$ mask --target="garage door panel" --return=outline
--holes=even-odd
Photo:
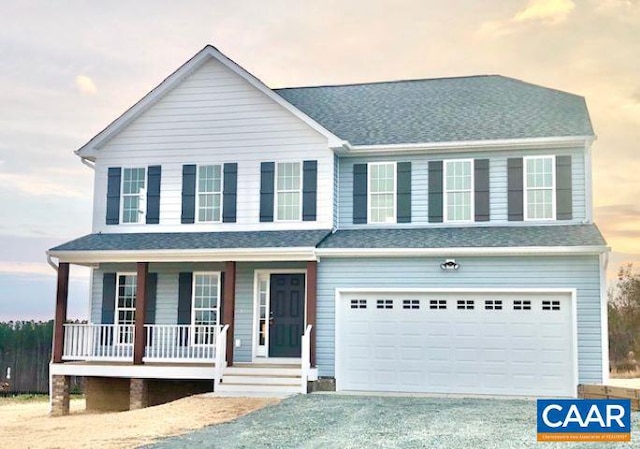
[[[343,390],[411,391],[423,392],[540,395],[574,395],[573,377],[574,365],[571,297],[567,294],[509,294],[453,293],[432,294],[406,293],[372,294],[363,293],[346,295],[340,304],[339,319],[336,326],[338,359],[337,386]],[[358,299],[358,308],[352,308],[352,299]]]

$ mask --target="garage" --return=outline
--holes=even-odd
[[[558,291],[422,291],[369,292],[365,291],[338,291],[336,309],[336,385],[338,390],[480,394],[531,396],[576,396],[577,360],[575,342],[574,292],[570,290]]]

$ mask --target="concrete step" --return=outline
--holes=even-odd
[[[267,393],[290,394],[300,393],[300,385],[276,385],[254,384],[230,384],[222,382],[224,383],[219,384],[216,389],[218,393],[227,393],[231,392],[240,393]]]
[[[215,392],[209,393],[208,392],[207,397],[248,397],[271,398],[286,398],[292,396],[297,393],[262,392],[261,391],[251,392],[222,391]]]
[[[254,365],[247,365],[245,366],[237,365],[225,368],[222,376],[233,375],[269,376],[301,376],[302,371],[300,367],[276,367],[265,365],[258,366]]]
[[[299,385],[301,382],[301,376],[264,376],[242,375],[232,375],[225,373],[222,380],[224,384],[253,384],[276,385]]]

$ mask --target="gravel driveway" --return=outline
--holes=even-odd
[[[536,401],[516,400],[374,396],[312,394],[295,396],[276,405],[267,407],[228,423],[210,426],[183,436],[161,440],[158,444],[145,447],[170,449],[179,448],[341,448],[440,448],[519,448],[523,447],[564,448],[595,448],[596,444],[536,443]],[[632,419],[632,442],[636,444],[640,441],[638,413],[634,412]],[[607,449],[631,447],[625,444],[602,444]]]

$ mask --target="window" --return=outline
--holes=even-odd
[[[122,223],[140,223],[143,221],[146,197],[146,168],[123,168],[122,185]]]
[[[502,310],[503,306],[502,305],[502,300],[485,300],[485,310]]]
[[[473,310],[474,308],[474,300],[457,300],[457,309],[462,310]]]
[[[524,157],[524,220],[553,220],[556,218],[555,213],[555,156],[542,156],[538,157]]]
[[[418,300],[403,300],[403,309],[420,309],[420,301]]]
[[[197,181],[197,222],[220,222],[222,213],[222,165],[205,165],[203,166],[198,166]]]
[[[368,210],[369,223],[396,223],[396,164],[393,162],[384,162],[382,163],[370,163],[368,167],[368,187],[367,191],[369,192],[368,202],[369,212]]]
[[[352,299],[350,305],[351,309],[366,309],[367,307],[367,303],[366,299]]]
[[[276,192],[275,199],[276,221],[297,221],[301,220],[302,208],[302,173],[301,169],[302,165],[300,162],[289,162],[285,163],[276,163]]]
[[[434,299],[430,300],[430,309],[434,309],[437,310],[442,309],[446,309],[447,307],[447,301],[445,300],[432,300]]]
[[[376,303],[376,308],[379,309],[392,309],[393,307],[393,300],[391,300],[387,299],[387,300],[378,299]]]
[[[514,310],[531,310],[531,301],[529,300],[514,300],[514,307],[513,305]]]
[[[473,221],[473,160],[450,160],[444,162],[444,217],[445,221]]]
[[[561,310],[560,309],[560,301],[558,300],[553,300],[551,301],[545,300],[543,301],[542,302],[542,310],[557,311]]]
[[[135,314],[136,293],[137,285],[137,274],[118,274],[117,279],[117,297],[115,315],[116,335],[118,344],[128,345],[133,344],[134,336]]]
[[[192,326],[193,326],[192,345],[213,345],[216,327],[219,319],[218,315],[220,295],[220,277],[219,273],[194,273],[193,280]]]

